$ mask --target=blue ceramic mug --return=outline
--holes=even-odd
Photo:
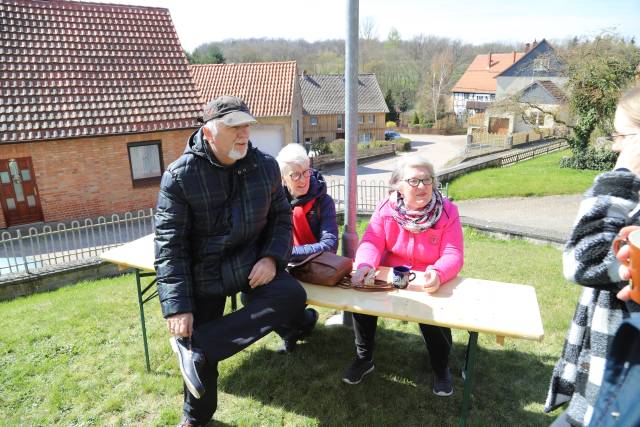
[[[393,268],[393,275],[392,282],[394,287],[400,289],[404,289],[408,286],[409,282],[415,279],[416,275],[415,273],[411,271],[409,267],[405,266],[397,266]]]

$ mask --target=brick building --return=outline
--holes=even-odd
[[[188,65],[167,9],[64,1],[4,0],[0,4],[0,103],[0,228],[39,221],[59,221],[153,207],[156,201],[159,179],[165,167],[182,153],[187,138],[197,125],[195,120],[201,112],[200,97],[189,72]]]

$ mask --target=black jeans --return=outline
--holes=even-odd
[[[212,417],[217,407],[217,394],[218,362],[235,354],[269,333],[276,327],[288,322],[303,310],[306,300],[306,293],[298,281],[285,272],[279,271],[270,283],[258,287],[247,293],[245,306],[223,317],[226,298],[211,298],[195,297],[194,328],[192,339],[193,346],[203,350],[206,358],[206,364],[200,372],[202,382],[206,393],[197,400],[184,385],[184,400],[183,413],[185,418],[193,423],[205,425]]]
[[[435,374],[439,376],[443,376],[447,370],[452,340],[451,330],[447,328],[424,324],[418,324],[429,353],[431,366]],[[377,326],[377,317],[363,314],[353,313],[356,349],[358,359],[373,361],[373,352],[375,344],[375,337]]]
[[[292,334],[300,331],[307,327],[310,323],[310,320],[306,310],[307,305],[305,304],[302,309],[296,314],[287,322],[281,325],[274,327],[273,331],[280,336],[283,340],[289,338]],[[246,305],[248,302],[248,293],[242,292],[240,299],[243,305]]]

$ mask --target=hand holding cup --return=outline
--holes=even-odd
[[[629,226],[622,228],[613,243],[613,250],[617,258],[621,264],[619,268],[619,275],[622,280],[631,280],[631,285],[623,289],[618,295],[619,299],[627,300],[630,298],[635,302],[640,304],[640,227],[636,226]]]

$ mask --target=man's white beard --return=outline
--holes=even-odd
[[[241,159],[245,157],[247,153],[247,149],[243,150],[245,151],[240,151],[234,148],[232,148],[229,152],[227,156],[233,160],[237,160]]]

